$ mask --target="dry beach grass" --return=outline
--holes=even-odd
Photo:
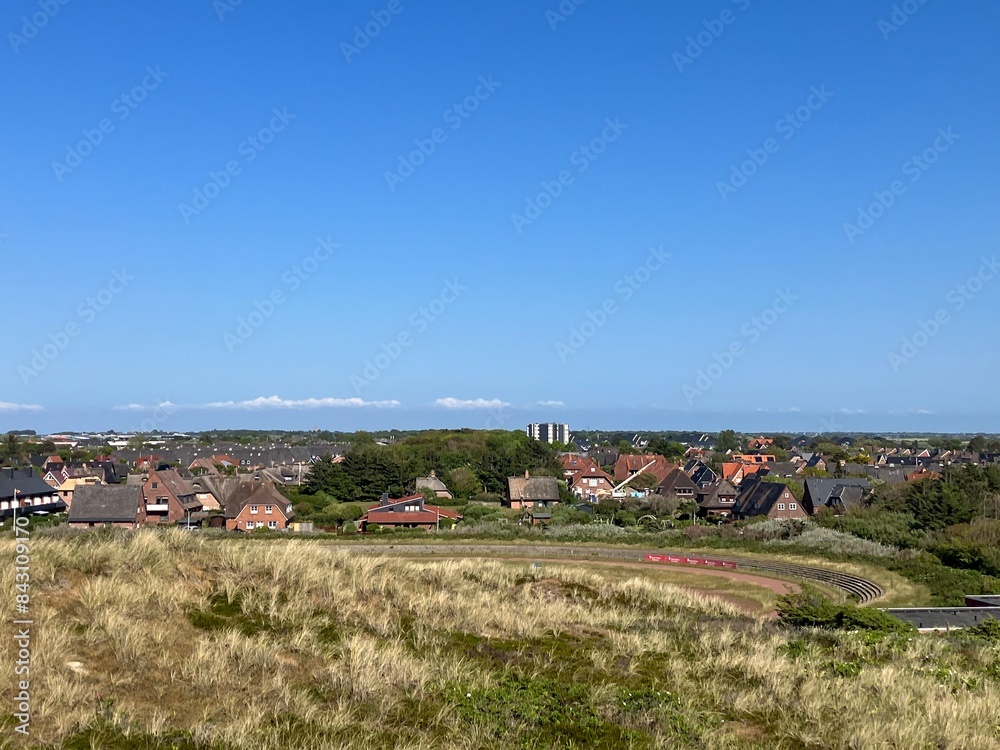
[[[520,748],[524,747],[653,748],[994,748],[1000,746],[1000,670],[996,645],[965,646],[937,637],[871,639],[858,634],[795,631],[721,601],[642,576],[603,576],[600,570],[561,565],[538,569],[506,562],[385,558],[313,545],[206,539],[181,532],[141,532],[32,540],[32,735],[29,743],[14,735],[6,708],[3,741],[9,745],[81,748]],[[4,659],[0,682],[7,707],[15,691],[12,661]],[[6,629],[15,616],[10,595],[0,605]],[[3,567],[0,588],[13,591],[13,567]],[[13,543],[2,542],[0,556],[13,560]]]

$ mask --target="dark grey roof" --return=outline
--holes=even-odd
[[[31,468],[20,469],[10,468],[0,469],[0,500],[9,500],[13,498],[15,488],[19,497],[33,497],[56,494],[56,490],[48,484]]]
[[[745,516],[767,515],[775,503],[782,501],[797,502],[789,487],[782,483],[764,481],[759,477],[754,477],[753,481],[742,485],[735,504],[734,512],[739,515]],[[789,497],[785,499],[785,493],[788,493]]]
[[[738,494],[737,490],[727,481],[723,480],[719,484],[702,489],[698,496],[698,506],[704,510],[734,509],[734,503],[722,503],[719,497],[726,497],[735,498]]]
[[[765,464],[766,468],[761,470],[773,476],[792,478],[797,476],[798,464],[791,462],[773,462]]]
[[[858,487],[865,491],[871,487],[867,478],[806,478],[805,483],[805,489],[804,502],[807,508],[811,512],[822,506],[829,505],[831,496],[841,487]]]
[[[69,512],[68,521],[72,523],[136,523],[138,510],[142,503],[141,485],[118,485],[84,485],[75,490]]]
[[[866,474],[873,479],[882,481],[890,485],[905,483],[907,471],[902,468],[894,468],[883,466],[878,466],[855,464],[848,463],[844,467],[844,472],[849,475]]]
[[[700,487],[706,487],[718,481],[718,476],[709,466],[702,466],[696,470],[691,476],[693,482]]]
[[[657,487],[656,492],[662,495],[676,494],[681,489],[687,489],[691,490],[690,495],[693,496],[698,487],[694,481],[680,469],[675,469],[667,475]]]

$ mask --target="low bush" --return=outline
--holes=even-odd
[[[984,575],[974,570],[961,570],[945,566],[937,556],[924,552],[901,556],[884,564],[891,571],[896,572],[914,582],[924,585],[930,590],[933,604],[937,606],[963,606],[965,594],[1000,594],[1000,578]]]
[[[917,530],[915,517],[908,513],[866,508],[853,511],[845,515],[837,516],[819,514],[816,519],[820,524],[828,528],[891,547],[908,548],[919,546],[924,534]]]
[[[819,527],[809,524],[801,534],[789,540],[770,542],[767,546],[785,546],[792,544],[798,546],[826,551],[838,555],[852,556],[859,555],[884,558],[892,558],[898,553],[897,549],[877,542],[857,537],[847,533]]]
[[[802,593],[786,595],[780,599],[777,608],[780,619],[787,624],[799,627],[814,627],[832,630],[864,631],[885,634],[912,632],[913,627],[882,610],[862,607],[852,604],[837,605],[808,587],[804,587]]]

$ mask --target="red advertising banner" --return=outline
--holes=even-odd
[[[647,562],[657,562],[671,564],[682,564],[721,568],[738,568],[736,563],[705,558],[696,558],[681,556],[648,554],[645,558]]]

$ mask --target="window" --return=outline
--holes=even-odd
[[[272,529],[276,529],[277,527],[277,522],[275,521],[269,521],[268,524],[268,528]]]
[[[597,479],[592,478],[588,480],[590,488],[591,487],[597,487],[598,482]]]
[[[785,509],[785,504],[783,503],[778,503],[777,508],[780,511],[784,511]]]
[[[247,522],[246,523],[246,529],[249,530],[253,530],[255,527],[255,522],[249,521]]]
[[[154,490],[158,488],[158,483],[156,482],[152,482],[151,486]]]
[[[271,505],[266,505],[265,508],[265,514],[271,514],[273,511],[273,506]]]
[[[790,503],[789,506],[789,510],[795,511],[796,509],[797,511],[797,503]]]
[[[253,514],[257,514],[258,512],[258,506],[256,505],[251,505],[250,508],[250,513]]]

